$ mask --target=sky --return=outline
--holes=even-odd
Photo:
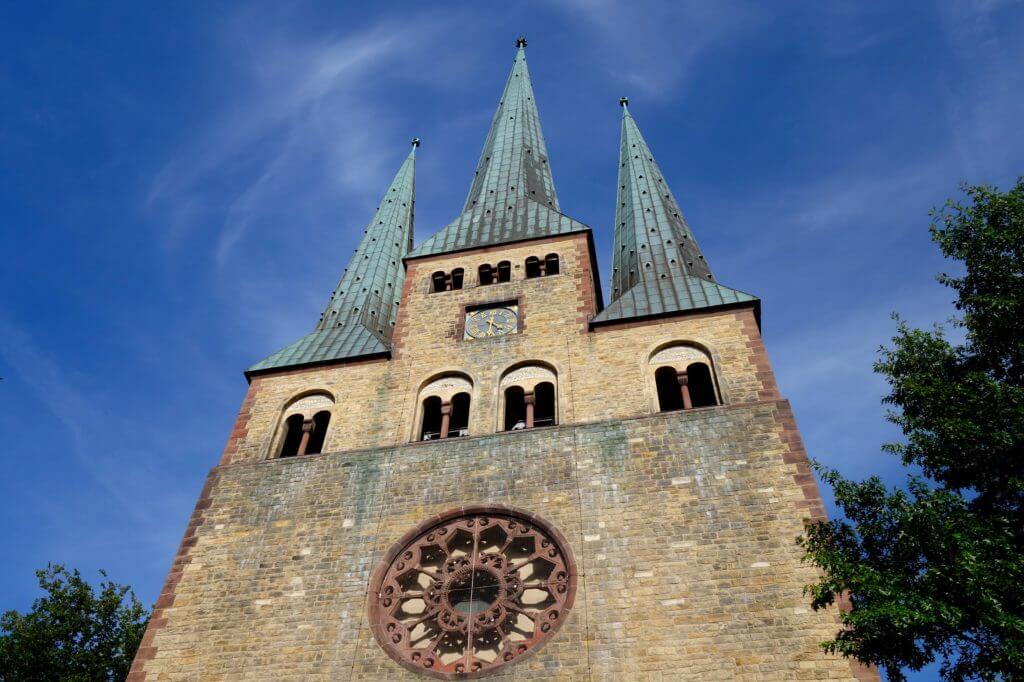
[[[898,435],[884,419],[885,383],[870,371],[878,349],[894,332],[893,312],[922,327],[951,317],[951,295],[933,277],[948,267],[928,239],[929,210],[955,194],[961,181],[1009,186],[1024,169],[1024,3],[992,0],[902,3],[558,0],[543,3],[71,2],[4,3],[0,8],[0,424],[6,540],[0,571],[0,609],[26,609],[37,595],[33,570],[55,561],[132,585],[147,605],[155,601],[205,476],[218,459],[247,386],[241,370],[310,330],[414,135],[424,140],[418,153],[416,242],[458,215],[521,33],[529,39],[528,60],[562,210],[594,228],[603,289],[609,288],[621,97],[625,95],[719,282],[762,297],[764,337],[784,396],[791,400],[810,455],[856,479],[875,473],[894,485],[903,481],[901,466],[879,446]]]

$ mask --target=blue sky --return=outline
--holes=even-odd
[[[595,228],[605,292],[613,221],[620,96],[625,94],[720,282],[763,297],[763,330],[783,393],[792,401],[810,454],[856,478],[875,472],[897,483],[900,469],[878,446],[893,435],[878,401],[886,386],[869,371],[877,349],[893,332],[892,310],[923,326],[951,316],[950,295],[932,279],[944,265],[927,238],[928,213],[965,180],[1009,185],[1024,168],[1024,4],[998,1],[878,3],[594,2],[563,0],[549,3],[249,3],[5,3],[0,10],[0,288],[0,422],[5,466],[0,481],[8,537],[0,574],[0,609],[26,607],[35,595],[34,569],[55,560],[132,584],[147,604],[155,599],[206,472],[217,461],[246,388],[241,369],[310,330],[380,196],[416,135],[424,139],[417,164],[417,242],[457,215],[520,34],[529,37],[529,63],[563,211]]]

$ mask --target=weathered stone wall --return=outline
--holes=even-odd
[[[323,388],[336,398],[324,451],[346,451],[408,443],[418,435],[416,420],[419,389],[444,372],[462,372],[474,382],[469,428],[471,435],[494,433],[502,427],[500,377],[517,364],[533,361],[549,364],[558,374],[558,422],[575,423],[637,417],[658,411],[650,355],[670,342],[688,341],[703,347],[710,353],[725,403],[734,404],[778,397],[751,308],[733,309],[588,331],[594,295],[586,235],[569,236],[411,262],[395,333],[395,357],[390,360],[370,360],[255,377],[226,456],[232,462],[264,460],[276,454],[285,404],[306,392]],[[487,339],[463,340],[462,325],[466,305],[517,300],[524,325],[519,334]],[[525,280],[522,266],[527,256],[542,256],[554,252],[560,254],[561,274]],[[496,264],[500,259],[513,262],[512,282],[478,287],[475,274],[480,263]],[[467,272],[464,290],[429,294],[431,273],[458,267]]]
[[[596,299],[588,238],[581,234],[410,261],[395,331],[393,357],[254,376],[219,465],[212,471],[182,541],[131,674],[131,680],[368,680],[413,678],[379,648],[366,621],[369,577],[391,545],[410,529],[433,515],[471,504],[505,504],[543,517],[566,536],[580,573],[575,604],[565,624],[538,654],[502,669],[495,677],[594,680],[742,679],[761,680],[878,678],[822,653],[816,644],[835,632],[834,613],[811,613],[801,589],[815,577],[793,542],[806,520],[825,516],[792,415],[778,393],[751,306],[588,330]],[[695,344],[710,356],[724,405],[659,415],[651,355],[678,341]],[[528,361],[542,363],[557,372],[557,427],[501,434],[501,376]],[[468,438],[416,443],[418,394],[429,381],[454,371],[473,381]],[[323,454],[277,460],[283,412],[291,400],[322,390],[335,399]],[[519,334],[482,340],[462,340],[465,306],[516,300],[524,320]],[[554,252],[562,261],[559,275],[525,280],[524,260]],[[511,260],[512,282],[478,287],[477,267]],[[431,273],[465,269],[463,290],[429,294]]]
[[[500,670],[495,679],[659,680],[678,679],[852,679],[856,672],[847,662],[824,655],[816,645],[835,631],[834,613],[811,613],[800,588],[815,577],[793,542],[806,518],[822,513],[806,483],[806,462],[786,402],[770,400],[748,404],[384,448],[223,465],[212,471],[136,662],[132,680],[369,680],[418,678],[391,661],[375,642],[367,624],[367,583],[381,556],[410,528],[434,514],[472,503],[501,503],[542,515],[566,536],[581,573],[575,602],[567,623],[537,655]]]

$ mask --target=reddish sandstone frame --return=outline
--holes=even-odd
[[[577,566],[570,545],[560,531],[542,517],[524,510],[500,504],[488,504],[457,507],[436,515],[418,524],[402,536],[387,552],[375,571],[370,583],[368,612],[371,630],[376,641],[392,660],[410,671],[444,680],[480,678],[492,674],[508,665],[516,663],[534,654],[552,638],[567,619],[574,603],[578,574]],[[424,668],[401,656],[388,642],[388,635],[384,630],[384,614],[380,602],[382,587],[393,563],[409,545],[433,529],[459,519],[476,516],[501,516],[521,520],[537,528],[555,543],[560,551],[568,576],[565,596],[561,603],[562,615],[548,631],[538,636],[527,649],[508,662],[502,662],[475,672],[446,672]]]

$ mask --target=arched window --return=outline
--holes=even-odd
[[[547,255],[545,258],[545,264],[544,275],[554,275],[559,273],[559,258],[557,254],[552,253]]]
[[[469,393],[462,392],[453,396],[451,402],[451,414],[447,437],[458,437],[468,435],[469,418],[471,398]]]
[[[686,370],[691,401],[693,407],[701,407],[714,406],[718,404],[715,388],[710,369],[706,363],[698,362],[689,365]]]
[[[550,426],[556,424],[555,399],[555,392],[554,385],[550,382],[543,382],[536,385],[534,389],[535,406],[534,411],[534,426]]]
[[[537,257],[531,256],[525,260],[525,275],[527,279],[540,277],[542,275],[541,270],[541,265],[540,261]]]
[[[504,427],[504,431],[520,430],[526,428],[526,413],[523,387],[517,386],[509,386],[504,393],[505,404]]]
[[[677,343],[663,348],[651,355],[650,363],[655,369],[655,382],[659,411],[667,411],[714,406],[720,404],[719,396],[710,355],[705,351],[689,343]]]
[[[478,280],[480,285],[489,285],[494,283],[494,272],[490,264],[484,264],[478,267]]]
[[[330,394],[321,391],[307,394],[290,402],[285,409],[277,450],[277,457],[289,457],[321,453],[324,447],[331,415],[330,408],[335,402]]]
[[[511,263],[508,261],[502,261],[497,264],[497,281],[500,283],[509,282],[511,278]]]
[[[431,440],[464,436],[469,435],[469,424],[472,383],[468,378],[462,375],[448,375],[430,381],[420,391],[419,403],[421,412],[418,432],[412,435],[419,440]]]
[[[503,376],[500,383],[504,405],[500,423],[505,431],[513,431],[543,426],[549,426],[557,423],[557,375],[550,367],[538,364],[523,366],[510,370]]]
[[[312,430],[309,437],[306,449],[304,454],[317,454],[322,452],[330,419],[330,413],[326,411],[320,411],[314,415],[313,420]]]
[[[663,412],[685,409],[677,372],[673,366],[663,366],[656,370],[655,375],[658,396],[659,410]]]
[[[457,268],[452,271],[451,276],[451,290],[457,290],[462,289],[463,285],[464,271],[462,268]]]
[[[302,430],[304,419],[303,414],[294,414],[287,418],[285,423],[286,431],[280,457],[291,457],[299,454],[299,447],[302,440]]]
[[[448,290],[448,279],[445,272],[439,271],[432,274],[432,292],[442,292]]]
[[[420,440],[431,440],[440,438],[442,417],[442,401],[440,397],[435,396],[431,396],[422,401],[422,426],[420,432]]]

